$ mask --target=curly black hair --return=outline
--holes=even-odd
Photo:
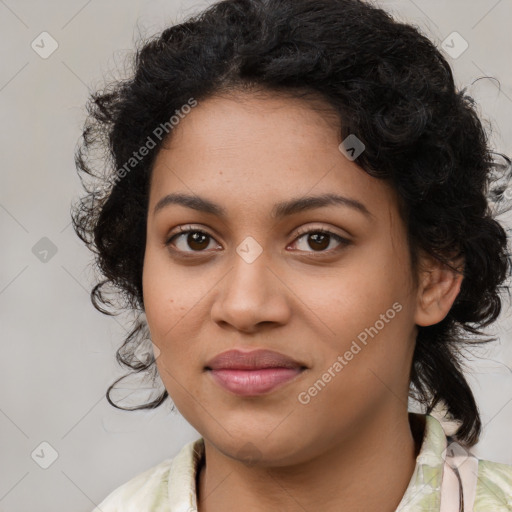
[[[138,345],[149,336],[144,314],[142,280],[149,183],[153,162],[164,141],[172,135],[170,119],[181,117],[186,106],[217,94],[246,90],[289,94],[299,98],[320,97],[339,115],[341,140],[354,133],[366,146],[355,162],[371,176],[389,181],[398,193],[400,211],[406,225],[413,269],[417,268],[419,251],[423,251],[455,270],[454,258],[464,256],[463,280],[460,292],[444,320],[433,326],[419,326],[410,377],[410,395],[424,405],[427,413],[443,403],[449,416],[461,423],[456,438],[470,447],[478,441],[482,426],[477,405],[463,374],[463,347],[495,340],[481,331],[499,317],[511,263],[507,247],[507,235],[491,205],[504,205],[511,160],[498,164],[476,110],[474,100],[463,90],[456,90],[451,68],[435,45],[414,26],[394,20],[388,12],[360,0],[224,0],[142,42],[133,55],[133,73],[130,78],[116,80],[90,96],[87,105],[88,115],[76,154],[76,165],[86,192],[72,208],[73,229],[94,253],[101,278],[90,292],[94,307],[108,315],[125,308],[142,313],[117,352],[117,360],[133,371],[117,380],[107,390],[107,400],[116,407],[129,410],[159,407],[169,394],[164,390],[151,402],[132,408],[119,407],[109,397],[118,381],[134,373],[157,375],[154,360],[135,357]],[[497,179],[499,172],[506,170],[506,181]]]

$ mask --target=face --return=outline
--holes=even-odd
[[[277,95],[257,98],[246,93],[231,97],[213,97],[198,104],[173,129],[171,140],[156,157],[150,189],[143,281],[145,311],[153,342],[158,348],[157,369],[178,410],[205,439],[229,457],[242,458],[249,442],[264,462],[276,465],[307,460],[357,431],[360,425],[382,412],[401,409],[406,401],[415,335],[416,296],[413,289],[405,227],[399,215],[396,194],[386,182],[371,177],[340,151],[338,130],[332,119],[306,102]],[[271,349],[300,363],[303,369],[267,392],[242,395],[221,386],[206,365],[214,356],[231,349]],[[196,203],[171,200],[169,194],[181,194],[217,205],[206,212]],[[341,200],[311,202],[308,207],[285,208],[304,198],[324,197],[328,194],[339,196]]]

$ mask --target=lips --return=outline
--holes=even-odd
[[[259,349],[251,351],[229,350],[218,355],[208,362],[205,368],[212,376],[215,382],[227,390],[238,395],[247,396],[255,396],[268,393],[273,390],[300,375],[307,366],[289,357],[275,351]]]
[[[253,370],[269,368],[300,368],[306,366],[278,352],[263,349],[246,352],[238,350],[230,350],[222,353],[215,357],[206,364],[206,369],[217,370],[223,369],[242,370]]]

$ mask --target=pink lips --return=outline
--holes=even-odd
[[[244,396],[255,396],[267,393],[299,375],[306,368],[302,364],[282,354],[273,351],[260,349],[247,352],[236,350],[230,350],[220,354],[207,363],[206,368],[217,383],[226,389],[236,394]]]

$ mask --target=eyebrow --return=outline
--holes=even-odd
[[[375,216],[369,211],[365,205],[356,199],[330,193],[326,193],[318,196],[310,196],[295,198],[275,204],[271,212],[272,219],[280,219],[304,211],[332,205],[339,205],[351,208],[363,214],[370,220]],[[161,198],[155,206],[153,212],[155,214],[167,206],[174,204],[181,205],[199,211],[215,215],[222,218],[226,218],[226,210],[219,205],[205,198],[197,196],[180,193],[172,193]]]

